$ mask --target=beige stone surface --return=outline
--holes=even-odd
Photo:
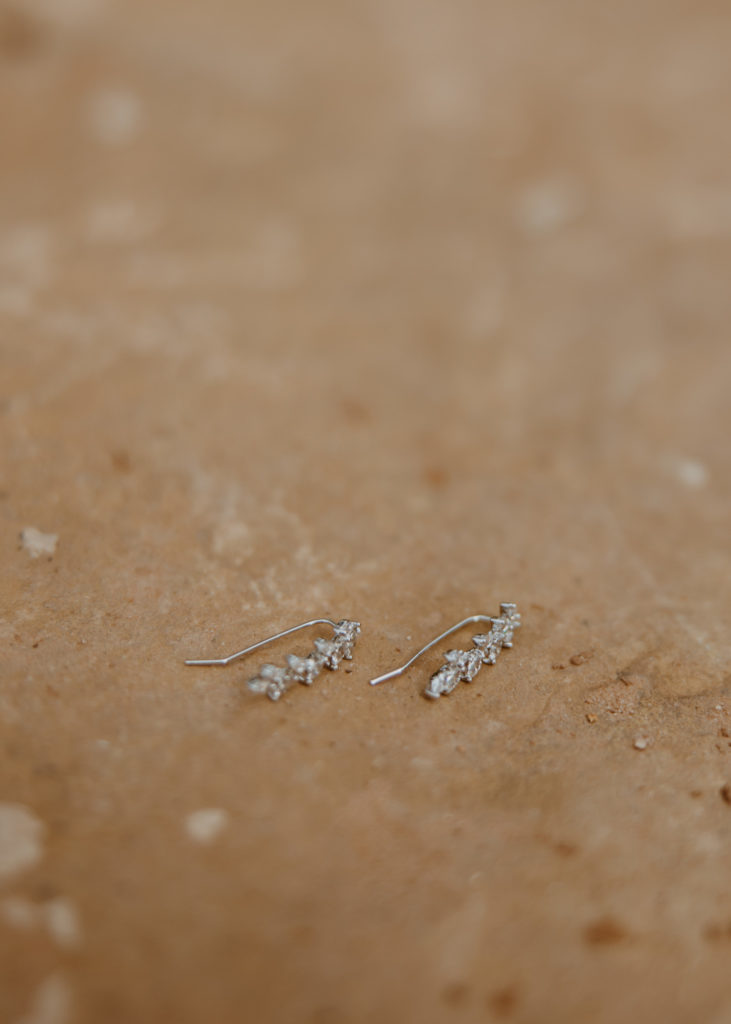
[[[731,416],[731,146],[728,133],[731,14],[723,2],[383,0],[251,3],[237,0],[3,0],[0,15],[0,1017],[7,1024],[347,1024],[441,1022],[729,1024],[731,1017]],[[352,665],[272,704],[242,686],[262,661],[309,649],[305,634],[225,671],[184,668],[183,658],[227,653],[270,632],[319,615],[359,617],[364,631]],[[420,695],[440,652],[376,690],[367,682],[463,615],[496,611],[500,600],[518,601],[525,623],[513,650],[449,697],[430,704]]]

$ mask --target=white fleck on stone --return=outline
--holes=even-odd
[[[711,239],[727,236],[731,231],[731,193],[727,188],[722,191],[686,189],[681,193],[666,196],[662,205],[661,211],[672,235],[682,238]]]
[[[61,948],[69,950],[77,948],[81,944],[82,932],[78,913],[74,904],[66,898],[58,897],[47,902],[43,909],[47,928],[51,936]]]
[[[88,210],[86,226],[87,236],[91,242],[102,244],[121,244],[138,242],[150,236],[158,226],[159,219],[148,210],[144,210],[136,201],[125,199],[98,202]]]
[[[505,287],[499,282],[490,286],[484,287],[465,307],[464,318],[466,329],[472,337],[481,339],[496,332],[504,321],[505,309]]]
[[[70,987],[63,975],[57,973],[49,976],[42,982],[36,991],[29,1010],[22,1018],[16,1020],[15,1024],[67,1024],[70,1018],[72,999]]]
[[[247,524],[240,520],[228,520],[217,524],[213,531],[212,540],[213,553],[217,556],[223,556],[230,560],[232,565],[239,566],[254,552],[254,543],[251,531]]]
[[[0,288],[0,313],[16,317],[25,317],[31,313],[33,302],[33,293],[30,288],[19,284],[3,284]]]
[[[5,803],[0,805],[0,881],[10,878],[23,871],[35,866],[40,860],[43,854],[43,841],[45,830],[44,824],[23,805]]]
[[[707,468],[700,461],[687,458],[682,458],[674,461],[673,468],[676,478],[687,487],[693,489],[699,489],[703,487],[708,483],[709,475]]]
[[[582,212],[584,204],[582,195],[577,187],[566,182],[543,182],[525,190],[518,200],[517,217],[519,225],[528,232],[538,234],[548,233],[556,230],[576,219]]]
[[[44,533],[36,528],[31,526],[23,529],[20,534],[21,544],[28,552],[32,558],[37,558],[44,555],[51,556],[55,553],[58,538],[57,534]]]
[[[91,19],[101,14],[108,4],[110,0],[28,0],[28,5],[34,14],[59,26],[72,27],[88,24]]]
[[[129,90],[108,88],[99,91],[91,97],[89,110],[90,126],[95,137],[102,144],[118,147],[131,143],[139,131],[142,119],[142,106],[139,97]]]
[[[38,924],[39,915],[37,906],[30,901],[20,897],[11,897],[4,900],[0,906],[0,915],[6,924],[24,931],[30,930]]]
[[[186,830],[190,838],[201,844],[208,844],[212,842],[218,837],[228,824],[229,820],[228,812],[219,808],[206,808],[195,811],[188,815],[185,822]]]
[[[262,225],[259,230],[254,232],[251,241],[251,248],[239,254],[236,268],[241,280],[251,287],[263,290],[276,290],[292,287],[304,278],[306,266],[301,241],[295,226],[285,222],[274,221]]]
[[[633,744],[634,748],[641,751],[647,749],[650,740],[646,737],[642,736],[635,739]]]
[[[485,923],[487,916],[486,904],[478,889],[474,888],[467,895],[464,901],[429,929],[422,955],[429,965],[432,975],[449,982],[468,976],[479,962],[480,952],[484,947],[486,930]]]
[[[413,114],[420,121],[437,126],[454,126],[456,122],[464,122],[475,115],[475,97],[478,90],[464,67],[454,66],[447,68],[432,69],[428,75],[419,75],[412,80],[408,100]]]
[[[9,643],[17,631],[15,627],[6,619],[0,618],[0,643]]]
[[[710,832],[698,832],[693,837],[693,846],[697,852],[711,856],[718,856],[726,849],[726,845],[722,839],[717,834]]]
[[[81,944],[82,933],[78,914],[75,907],[71,901],[61,897],[37,904],[21,897],[9,897],[0,904],[0,917],[8,925],[25,931],[44,926],[51,937],[61,948],[69,950],[77,948]]]
[[[481,730],[485,736],[494,736],[504,731],[507,727],[504,723],[498,720],[494,720],[486,719],[481,726]]]
[[[0,265],[3,271],[2,276],[4,287],[11,283],[24,286],[28,288],[39,287],[47,283],[50,275],[52,240],[50,229],[42,224],[27,223],[14,225],[10,228],[0,232]]]

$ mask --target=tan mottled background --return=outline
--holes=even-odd
[[[489,0],[206,0],[0,0],[0,1021],[4,1024],[422,1024],[509,1021],[513,1024],[729,1024],[731,1020],[731,145],[731,8],[713,0]],[[264,657],[220,671],[184,668],[183,658],[223,653],[308,617],[359,617],[364,627],[353,665],[273,704],[242,687]],[[366,683],[463,615],[496,611],[501,599],[519,602],[525,627],[497,665],[437,704],[420,697],[439,652],[375,691]],[[275,661],[312,643],[304,634],[268,652]]]

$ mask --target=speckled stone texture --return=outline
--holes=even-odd
[[[731,1020],[731,148],[728,131],[731,11],[713,0],[575,2],[205,0],[2,0],[0,13],[0,1020],[9,1024],[490,1024],[728,1024]],[[228,669],[184,668],[184,658],[224,655],[270,633],[320,615],[362,622],[354,660],[271,703],[244,688],[261,664],[308,652],[315,636],[304,633]],[[470,684],[433,703],[421,694],[445,653],[436,649],[397,681],[367,686],[448,625],[472,613],[496,614],[500,601],[516,601],[524,618],[514,648]],[[469,628],[446,646],[470,646]]]

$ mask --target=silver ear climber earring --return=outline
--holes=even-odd
[[[264,693],[272,700],[279,700],[283,693],[296,683],[311,685],[324,667],[334,671],[338,668],[342,660],[352,660],[353,648],[361,631],[359,622],[347,620],[337,622],[324,618],[308,621],[260,641],[240,651],[221,659],[187,660],[184,664],[192,666],[225,666],[257,649],[295,632],[321,623],[333,627],[333,636],[331,640],[317,638],[314,643],[315,650],[305,657],[288,654],[286,668],[266,663],[247,684],[251,692]]]
[[[482,622],[491,624],[490,632],[474,635],[472,650],[448,650],[445,655],[446,662],[432,677],[425,691],[425,696],[434,699],[452,692],[460,681],[471,682],[484,664],[494,665],[502,648],[512,648],[514,632],[521,624],[521,617],[515,604],[501,603],[500,608],[500,617],[495,618],[482,615],[476,615],[468,617],[446,630],[416,653],[402,666],[371,680],[371,685],[376,685],[402,674],[425,652],[468,624]]]

